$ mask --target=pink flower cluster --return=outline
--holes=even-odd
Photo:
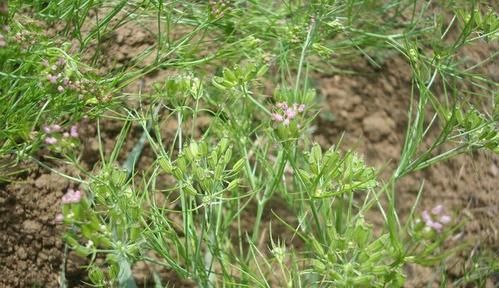
[[[80,202],[81,199],[83,195],[81,191],[79,190],[75,190],[70,188],[70,190],[69,188],[64,196],[63,194],[62,200],[62,204],[72,204]]]
[[[211,12],[213,16],[218,17],[223,17],[224,15],[224,11],[228,6],[227,1],[225,0],[210,0],[209,3],[211,7]]]
[[[295,103],[291,106],[290,107],[287,103],[281,102],[280,102],[276,104],[277,112],[272,113],[272,118],[275,122],[280,123],[281,123],[286,126],[290,125],[290,121],[294,119],[298,114],[302,113],[305,109],[305,105],[303,104],[299,104]]]
[[[60,213],[58,213],[55,218],[55,222],[58,223],[62,223],[64,220],[64,215]]]
[[[426,225],[426,227],[433,229],[438,232],[442,231],[444,225],[450,223],[452,219],[449,215],[444,214],[444,210],[442,205],[436,205],[429,213],[427,209],[422,212],[422,218]]]
[[[62,198],[61,201],[63,205],[71,204],[75,204],[80,202],[83,196],[83,193],[79,190],[75,190],[71,188],[69,188]],[[62,213],[58,213],[55,217],[54,221],[59,224],[64,222],[65,217]],[[71,218],[71,214],[70,214],[68,218]]]
[[[70,80],[69,78],[64,76],[64,68],[66,65],[66,60],[60,57],[54,65],[50,66],[49,62],[45,60],[43,64],[51,70],[46,77],[49,82],[54,85],[57,85],[57,91],[61,93],[67,89],[76,91],[82,93],[88,93],[87,89],[90,84],[88,80],[84,79],[82,81],[78,80],[74,81]]]
[[[61,126],[56,124],[53,124],[48,126],[44,126],[43,129],[44,131],[47,135],[45,139],[45,143],[51,145],[55,144],[58,142],[57,138],[53,136],[53,133],[57,133],[62,132],[62,128]],[[68,138],[66,137],[78,138],[79,136],[78,129],[78,125],[75,125],[71,126],[69,131],[65,131],[62,133],[63,137]]]

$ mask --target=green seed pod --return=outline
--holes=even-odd
[[[160,166],[163,170],[165,172],[169,174],[172,173],[173,168],[171,163],[169,159],[166,157],[164,156],[158,159],[158,161]]]
[[[304,179],[306,183],[311,181],[309,180],[312,179],[313,175],[307,171],[303,169],[299,169],[298,172],[298,174]]]
[[[232,149],[229,147],[226,151],[224,157],[224,166],[228,164],[230,161],[232,157]]]
[[[324,255],[325,253],[325,252],[321,244],[314,238],[313,237],[310,241],[314,250],[317,255]]]
[[[328,259],[330,263],[335,263],[337,262],[337,258],[336,253],[333,252],[335,251],[330,251],[327,255],[327,259]]]
[[[363,220],[362,219],[358,221],[354,229],[353,234],[353,238],[354,240],[360,248],[364,248],[368,243],[369,240],[371,236],[371,230],[367,227],[366,226]]]
[[[365,254],[365,251],[361,251],[358,256],[358,262],[360,263],[364,263],[369,260],[369,256],[366,252]]]
[[[377,266],[373,266],[371,270],[373,274],[384,274],[391,270],[390,269],[390,268],[385,265],[375,265]]]
[[[192,196],[196,196],[198,193],[197,192],[191,184],[188,184],[182,187],[184,192],[185,192],[189,195]]]
[[[196,159],[195,160],[195,155],[193,155],[191,150],[188,148],[183,151],[182,158],[185,158],[186,162],[191,163],[195,161]]]
[[[363,287],[368,287],[371,282],[374,278],[374,276],[370,275],[361,275],[363,276],[358,276],[352,279],[352,283],[357,286],[359,285]]]
[[[327,151],[323,158],[323,163],[324,169],[322,170],[326,171],[326,173],[331,171],[335,171],[339,161],[339,155],[337,152],[333,151]]]
[[[190,92],[194,99],[199,100],[202,96],[204,91],[203,86],[201,82],[198,78],[192,78],[191,81],[191,85]]]
[[[199,149],[198,144],[194,141],[190,143],[188,151],[190,151],[191,154],[193,158],[193,160],[197,160],[199,156]]]
[[[240,179],[236,178],[237,179],[232,180],[229,184],[227,188],[230,191],[232,191],[238,187],[240,182]]]
[[[126,170],[118,167],[115,167],[111,172],[111,179],[114,186],[119,187],[123,186],[125,184],[128,177],[128,174]]]
[[[328,274],[330,278],[335,280],[335,282],[338,281],[341,283],[342,282],[344,282],[343,276],[341,274],[334,270],[334,267],[329,267],[329,269]],[[340,287],[342,286],[340,285],[339,285]]]
[[[204,191],[209,191],[210,187],[212,187],[213,180],[212,179],[207,177],[207,178],[204,179],[199,182],[201,187]]]
[[[71,235],[67,233],[63,236],[63,238],[67,244],[71,247],[75,247],[79,245],[78,241]]]
[[[183,179],[184,178],[183,175],[184,175],[180,169],[181,168],[175,167],[173,170],[173,174],[176,179],[179,180]]]
[[[177,160],[176,163],[175,163],[178,168],[181,171],[182,175],[186,173],[187,171],[187,162],[185,158],[185,155],[181,155]]]
[[[241,171],[241,170],[245,164],[245,160],[246,159],[242,158],[236,162],[233,166],[233,172],[237,173]]]
[[[213,150],[208,158],[208,163],[211,169],[215,169],[217,165],[218,161],[218,154],[216,150]]]
[[[92,253],[92,251],[84,246],[80,245],[76,245],[78,246],[73,246],[72,249],[80,256],[85,257]]]
[[[385,255],[383,250],[379,250],[381,251],[377,251],[369,255],[369,259],[368,261],[375,263],[377,262]]]
[[[224,68],[223,71],[223,76],[224,78],[227,82],[233,84],[231,85],[236,85],[238,81],[236,75],[235,76],[234,72],[227,68]]]
[[[88,275],[92,283],[97,286],[105,287],[105,277],[104,273],[101,269],[96,266],[93,265],[89,267]]]
[[[106,236],[100,235],[96,237],[98,238],[97,239],[96,244],[97,245],[103,248],[108,248],[112,247],[112,243]]]
[[[217,165],[215,168],[215,172],[214,179],[218,181],[222,179],[222,175],[224,170],[224,166],[222,165]]]
[[[369,254],[371,254],[377,251],[383,250],[387,239],[389,236],[388,234],[384,234],[366,247],[365,251]]]
[[[199,143],[199,152],[201,157],[206,157],[204,156],[208,155],[208,144],[204,141],[203,141]]]
[[[219,154],[223,153],[228,149],[230,142],[228,139],[229,138],[224,137],[224,139],[223,137],[219,143],[218,148]]]
[[[322,274],[325,272],[326,268],[325,264],[321,261],[317,259],[312,259],[312,264],[316,271]]]
[[[311,166],[315,166],[319,164],[322,158],[322,151],[320,145],[316,144],[315,143],[311,150],[311,152],[309,158],[309,163]]]
[[[131,227],[130,232],[130,240],[132,241],[136,241],[141,235],[142,230],[140,226],[136,224],[135,224]]]
[[[214,78],[213,76],[212,82],[213,86],[214,86],[219,89],[223,91],[227,90],[228,87],[229,89],[229,83],[223,83],[226,81],[223,78],[216,76]]]
[[[192,168],[194,177],[198,180],[200,181],[204,180],[205,176],[206,178],[204,169],[197,166],[196,166]]]

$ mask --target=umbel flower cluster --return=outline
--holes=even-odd
[[[45,141],[45,143],[51,145],[55,144],[59,141],[58,140],[55,136],[61,133],[64,138],[72,137],[73,138],[78,138],[79,136],[78,129],[78,125],[74,125],[70,127],[69,131],[63,131],[62,127],[61,126],[56,124],[53,124],[48,126],[44,126],[43,129],[46,134]]]
[[[291,105],[291,106],[286,103],[282,102],[280,102],[275,105],[276,109],[277,110],[273,113],[272,114],[272,118],[275,122],[280,123],[287,127],[294,118],[305,110],[305,105],[303,104],[299,104],[295,103]]]
[[[427,228],[428,229],[432,229],[440,233],[445,225],[451,222],[451,217],[448,215],[444,214],[444,210],[442,205],[437,205],[429,212],[428,210],[424,210],[422,213],[422,218]]]
[[[83,194],[80,190],[75,190],[71,188],[69,188],[62,198],[61,201],[63,205],[76,204],[80,202],[82,200]],[[56,215],[55,219],[56,223],[62,223],[64,220],[64,214],[60,213]],[[71,213],[67,216],[69,216],[69,218],[73,218]]]

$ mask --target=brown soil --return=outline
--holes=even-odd
[[[360,76],[323,75],[316,80],[317,86],[324,99],[322,113],[317,122],[316,141],[325,147],[335,144],[344,132],[342,147],[352,148],[364,155],[369,164],[380,168],[385,167],[383,175],[387,176],[397,162],[403,142],[403,135],[407,122],[407,110],[411,86],[409,68],[403,59],[393,58],[385,62],[382,69],[374,70],[364,63],[360,64],[358,70],[362,72]],[[62,230],[54,221],[54,217],[60,210],[60,200],[65,190],[75,184],[55,173],[27,163],[27,171],[12,183],[0,186],[0,263],[0,287],[59,287],[58,281],[64,257],[64,245],[61,239]],[[398,206],[401,215],[406,214],[414,202],[421,180],[425,180],[424,192],[420,209],[431,207],[440,202],[461,218],[465,224],[459,238],[472,244],[473,248],[499,250],[498,213],[499,202],[498,192],[499,157],[485,153],[477,153],[472,155],[465,155],[423,171],[407,176],[397,188]],[[132,29],[122,29],[112,36],[119,48],[113,62],[123,62],[149,45],[150,36]],[[436,285],[432,280],[438,272],[420,267],[410,267],[408,271],[407,287],[420,287]],[[66,273],[70,287],[78,287],[87,273],[78,267],[86,262],[69,252]],[[88,130],[83,143],[85,166],[90,169],[98,159],[98,148],[94,130]],[[115,137],[119,132],[119,126],[108,122],[103,132],[105,151],[111,151]],[[461,275],[470,250],[465,250],[448,272],[451,276]],[[192,286],[188,283],[182,283],[173,274],[161,274],[170,284],[179,283],[174,287]],[[139,278],[145,278],[144,271],[152,268],[142,263],[133,269]],[[57,170],[69,175],[76,175],[77,171],[68,166],[56,166]],[[488,45],[474,50],[478,58],[493,50]],[[499,75],[499,68],[492,64],[485,68],[490,75]],[[152,153],[146,150],[142,165],[152,162]],[[167,122],[164,127],[165,131],[170,131],[175,123]],[[163,74],[156,74],[144,80],[163,78]],[[369,219],[374,223],[380,223],[380,219]],[[134,41],[136,33],[142,40]],[[138,128],[131,137],[138,136]],[[126,148],[133,146],[131,141]]]
[[[387,61],[381,70],[377,71],[368,68],[366,64],[362,65],[362,72],[367,76],[344,76],[322,77],[319,81],[320,91],[325,98],[323,110],[331,112],[334,120],[321,118],[317,127],[316,139],[322,146],[327,147],[338,142],[344,132],[342,146],[352,148],[364,155],[368,164],[383,169],[382,178],[390,174],[394,166],[398,162],[403,143],[404,132],[407,124],[407,109],[409,104],[410,86],[410,71],[407,63],[398,57]],[[402,217],[408,213],[415,201],[421,182],[425,182],[423,195],[418,211],[433,207],[437,204],[442,204],[462,220],[465,226],[455,234],[461,243],[469,243],[472,248],[464,250],[459,257],[453,259],[449,266],[448,274],[452,277],[462,275],[464,267],[469,267],[468,259],[472,250],[483,250],[498,251],[499,236],[498,231],[499,224],[498,213],[499,204],[498,191],[499,156],[489,153],[474,153],[470,155],[463,155],[403,178],[397,188],[397,198],[398,210]],[[406,287],[425,287],[429,284],[438,287],[440,271],[418,267],[409,267]],[[493,75],[498,75],[499,65],[492,64],[482,68]],[[480,46],[473,52],[479,55],[487,55],[492,47]],[[368,220],[382,226],[381,219],[379,217]],[[492,279],[487,283],[492,285]]]
[[[2,216],[0,222],[0,250],[0,287],[59,287],[58,282],[64,251],[64,244],[61,238],[62,231],[54,221],[56,214],[60,212],[60,199],[66,189],[72,186],[71,182],[54,173],[50,173],[33,165],[29,165],[29,169],[25,176],[19,178],[19,181],[13,182],[0,188],[0,212]],[[84,272],[78,266],[85,263],[71,253],[67,256],[70,260],[66,272],[66,277],[70,280],[83,278]],[[69,167],[60,167],[62,173],[73,174]],[[69,281],[70,286],[75,288],[77,281]]]

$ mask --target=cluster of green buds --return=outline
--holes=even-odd
[[[202,81],[198,78],[191,75],[178,75],[168,79],[162,84],[157,84],[154,86],[157,93],[163,97],[171,103],[176,107],[181,107],[188,104],[189,99],[199,100],[204,94],[204,87]]]
[[[232,69],[224,68],[222,72],[222,76],[215,76],[212,81],[213,85],[221,90],[228,90],[242,86],[247,84],[251,81],[258,77],[262,76],[266,73],[268,69],[267,65],[263,65],[258,63],[249,63],[243,66],[236,66]]]
[[[193,141],[183,149],[176,160],[172,161],[166,156],[161,156],[158,160],[159,165],[165,172],[174,176],[176,180],[176,184],[178,189],[190,196],[199,196],[203,203],[207,205],[214,202],[225,191],[233,191],[239,186],[240,180],[237,176],[244,164],[244,159],[237,161],[231,168],[227,167],[232,160],[232,148],[227,138],[222,138],[216,147],[210,150],[207,143],[203,141],[199,142]]]
[[[308,166],[304,169],[297,170],[307,187],[310,187],[311,197],[318,198],[325,198],[338,196],[356,191],[368,190],[377,187],[376,173],[375,169],[367,166],[362,159],[358,157],[355,153],[350,151],[342,156],[336,148],[332,147],[323,154],[320,146],[316,143],[308,154]]]
[[[64,238],[71,248],[82,256],[95,255],[102,250],[106,251],[106,262],[108,266],[108,272],[104,273],[99,267],[93,267],[90,274],[92,281],[96,284],[102,284],[111,279],[118,279],[120,283],[128,280],[124,276],[130,265],[140,254],[142,228],[140,223],[140,217],[142,210],[140,198],[128,183],[128,175],[127,171],[116,166],[110,165],[103,168],[98,176],[92,179],[89,185],[90,197],[84,198],[77,202],[73,201],[63,207],[63,212],[64,223],[70,225],[70,229],[66,232]],[[104,276],[113,271],[117,274]],[[69,194],[68,199],[75,199]]]
[[[456,110],[456,119],[462,131],[466,142],[470,148],[479,147],[485,147],[499,154],[499,135],[496,122],[492,119],[488,119],[482,114],[472,107],[464,111],[458,107]]]
[[[497,32],[499,28],[499,19],[496,11],[490,7],[486,11],[475,8],[472,12],[462,9],[458,10],[458,15],[464,25],[471,27],[469,29],[478,30],[480,34],[485,36],[485,40],[490,41],[494,41],[498,36]]]
[[[402,264],[398,264],[394,268],[395,258],[396,252],[392,251],[390,242],[389,235],[385,234],[375,239],[372,234],[372,227],[365,223],[361,214],[359,217],[341,233],[332,226],[326,229],[327,243],[320,242],[313,236],[309,236],[307,242],[311,244],[314,254],[311,260],[313,272],[319,275],[322,282],[330,284],[335,287],[401,287],[405,280]]]

